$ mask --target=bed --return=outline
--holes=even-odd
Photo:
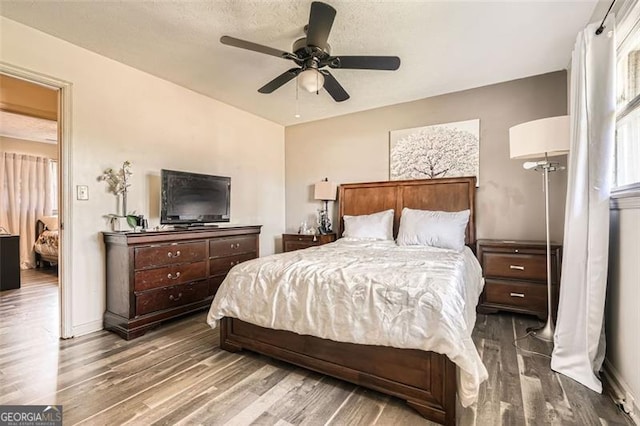
[[[46,216],[36,221],[36,240],[34,243],[34,247],[36,263],[37,268],[44,266],[44,262],[48,262],[50,266],[58,264],[59,244],[58,217],[56,216]]]
[[[221,312],[233,312],[233,309],[223,309],[233,297],[226,293],[225,285],[231,292],[242,278],[252,276],[251,264],[240,264],[231,271],[212,305],[208,319],[211,326],[220,326],[220,347],[233,352],[245,349],[260,353],[389,394],[406,400],[408,405],[430,420],[449,425],[456,424],[456,391],[467,392],[466,385],[460,386],[457,379],[458,367],[446,355],[424,349],[391,347],[394,334],[371,339],[370,333],[353,343],[326,338],[332,330],[316,330],[298,333],[288,331],[271,319],[258,318],[253,322],[239,320],[234,313],[221,317]],[[400,223],[400,213],[404,207],[423,210],[458,211],[470,209],[469,221],[465,231],[465,243],[472,248],[475,242],[475,177],[442,179],[362,183],[341,185],[339,191],[339,234],[344,224],[344,215],[365,215],[394,208],[393,227],[395,237]],[[327,263],[332,255],[331,250],[337,250],[338,257],[348,258],[380,249],[376,243],[354,247],[339,240],[334,247],[322,246],[303,250]],[[470,295],[472,305],[452,300],[451,305],[462,305],[459,317],[465,317],[470,322],[475,322],[475,307],[482,285]],[[306,257],[297,258],[302,253],[292,252],[269,257],[284,264],[283,271],[291,271],[294,264],[304,262]],[[462,364],[472,369],[477,369],[474,387],[487,376],[474,346],[476,360],[471,353]],[[440,342],[440,334],[452,330],[450,322],[437,327],[430,327],[428,339]],[[253,260],[258,269],[268,271],[267,258]],[[323,302],[315,299],[315,304],[303,308],[309,310],[320,309]],[[473,345],[469,330],[461,345]],[[256,304],[260,304],[260,298],[244,297]],[[356,330],[366,323],[366,319],[353,326]],[[412,327],[419,338],[423,329]],[[329,277],[322,285],[330,286],[333,278]],[[438,298],[430,293],[423,301]],[[405,252],[412,248],[403,248],[401,256],[409,256]],[[448,305],[440,311],[457,309]],[[437,314],[439,309],[430,309],[431,314]],[[461,357],[453,357],[460,366]],[[353,324],[344,324],[343,330]],[[357,280],[357,274],[349,277]],[[306,330],[303,325],[297,331]],[[465,369],[460,374],[468,375]],[[466,249],[467,258],[470,252]]]

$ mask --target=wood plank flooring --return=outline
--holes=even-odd
[[[232,354],[218,349],[218,332],[207,327],[204,313],[166,324],[138,339],[128,342],[106,331],[68,340],[57,340],[58,320],[56,276],[25,271],[22,289],[0,292],[0,404],[63,404],[64,425],[174,425],[198,424],[211,425],[375,425],[432,425],[398,399],[248,352]],[[631,425],[630,420],[616,408],[610,398],[595,393],[549,369],[549,360],[528,350],[550,354],[550,347],[530,337],[517,341],[518,349],[513,345],[514,338],[525,334],[526,327],[538,324],[531,316],[479,315],[473,337],[491,377],[482,384],[478,403],[473,409],[459,410],[459,425]]]

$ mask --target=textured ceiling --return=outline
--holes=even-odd
[[[335,103],[324,90],[318,95],[300,91],[298,106],[301,117],[295,119],[296,105],[295,81],[290,82],[270,95],[258,94],[257,89],[293,65],[290,61],[223,45],[218,41],[223,34],[289,51],[294,40],[304,35],[303,27],[308,21],[310,1],[285,0],[277,1],[239,0],[179,1],[1,1],[0,14],[80,46],[281,124],[289,125],[412,100],[563,69],[568,65],[576,34],[588,21],[596,5],[596,1],[510,1],[496,2],[474,1],[366,1],[328,0],[338,12],[328,41],[334,55],[398,55],[402,62],[399,71],[336,70],[332,72],[351,96],[346,102]]]

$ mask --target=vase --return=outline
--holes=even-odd
[[[125,217],[127,216],[127,193],[125,190],[122,194],[122,216]]]

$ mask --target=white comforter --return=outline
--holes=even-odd
[[[222,317],[230,316],[256,325],[344,342],[426,350],[444,354],[459,367],[458,395],[464,407],[476,401],[480,383],[487,378],[487,372],[470,336],[476,319],[475,310],[483,285],[481,269],[472,252],[466,246],[463,252],[418,246],[400,247],[391,241],[366,242],[341,239],[334,243],[312,248],[260,258],[242,263],[231,270],[219,289],[210,309],[207,321],[214,329]]]

